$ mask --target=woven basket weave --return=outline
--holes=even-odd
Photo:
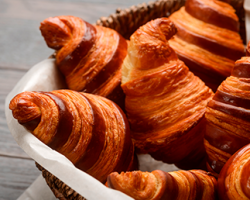
[[[136,30],[142,25],[151,20],[161,17],[167,17],[185,4],[185,0],[158,0],[154,2],[145,3],[122,10],[117,8],[116,13],[112,14],[108,17],[101,17],[98,21],[97,19],[96,25],[100,25],[106,27],[112,28],[121,34],[124,38],[129,39],[132,33]],[[42,171],[42,174],[46,181],[49,186],[56,197],[61,200],[82,200],[86,199],[76,192],[60,180],[37,163],[36,164],[37,168]],[[244,43],[246,44],[245,21],[245,14],[243,6],[244,0],[223,0],[230,3],[234,8],[239,18],[240,24],[240,34]]]

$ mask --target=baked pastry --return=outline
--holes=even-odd
[[[159,170],[154,170],[156,171],[148,172],[136,171],[123,173],[119,174],[115,171],[108,176],[106,185],[111,188],[118,190],[132,197],[136,200],[154,200],[158,199],[171,200],[191,200],[195,199],[204,200],[212,200],[216,198],[216,191],[217,181],[213,176],[206,172],[202,170],[194,170],[186,171],[182,170],[173,172],[166,172]]]
[[[229,158],[238,150],[242,147],[250,143],[250,117],[249,119],[250,105],[250,57],[243,57],[236,62],[231,76],[226,79],[219,87],[212,100],[208,104],[205,116],[207,122],[206,123],[205,139],[204,139],[206,151],[208,156],[207,162],[209,171],[213,171],[219,174],[220,170]]]
[[[236,200],[240,199],[249,200],[250,198],[250,190],[249,186],[250,174],[249,170],[250,168],[250,144],[248,144],[236,152],[226,163],[222,169],[219,176],[218,181],[218,193],[220,198],[218,199],[223,200]]]
[[[126,113],[131,126],[132,137],[139,152],[144,153],[148,153],[158,160],[161,160],[167,163],[174,163],[179,167],[183,169],[192,169],[198,167],[205,154],[203,144],[203,118],[207,103],[212,98],[213,93],[198,77],[193,75],[182,61],[179,60],[173,49],[169,46],[168,41],[177,31],[174,25],[168,18],[159,18],[148,23],[141,27],[131,36],[128,48],[128,54],[125,59],[122,68],[122,88],[126,96],[125,103]]]
[[[108,174],[114,171],[123,171],[137,169],[136,163],[138,162],[134,156],[134,147],[131,139],[129,126],[125,116],[119,107],[111,101],[101,96],[68,90],[56,90],[51,92],[23,92],[15,96],[10,102],[9,107],[12,111],[14,118],[16,118],[20,124],[27,128],[33,135],[53,149],[64,155],[78,168],[93,176],[101,182],[105,182]]]
[[[178,31],[175,37],[169,41],[170,45],[176,52],[178,56],[189,68],[194,74],[198,76],[215,92],[217,88],[224,79],[230,75],[234,65],[234,62],[245,55],[243,42],[239,34],[239,21],[237,16],[233,7],[227,3],[215,0],[187,0],[184,7],[174,13],[169,17],[174,23],[178,30]]]
[[[56,55],[56,63],[62,73],[64,74],[68,88],[72,90],[87,92],[103,96],[108,98],[115,102],[122,107],[124,106],[124,95],[120,86],[121,76],[121,68],[123,60],[127,53],[127,41],[117,32],[111,29],[100,26],[94,26],[77,17],[71,16],[59,16],[57,17],[51,17],[42,21],[40,28],[42,34],[48,46],[53,49],[57,50]]]

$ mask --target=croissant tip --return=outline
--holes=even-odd
[[[66,23],[61,19],[66,19],[68,18],[64,16],[60,17],[61,16],[57,17],[50,17],[42,21],[39,28],[43,37],[46,42],[48,47],[53,48],[51,49],[59,50],[71,39],[72,35],[72,27],[69,26],[71,25]]]

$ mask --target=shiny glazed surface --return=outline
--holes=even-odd
[[[243,147],[230,157],[230,158],[226,163],[222,169],[218,179],[218,191],[220,199],[223,200],[243,199],[246,200],[250,199],[250,174],[249,170],[250,164],[250,146],[249,144]]]
[[[105,182],[107,175],[114,171],[123,171],[137,169],[136,163],[137,161],[134,155],[134,147],[131,140],[129,126],[126,117],[119,107],[111,101],[103,97],[91,94],[77,92],[70,90],[57,90],[49,92],[24,92],[19,94],[12,99],[9,106],[12,111],[14,117],[35,136],[53,149],[66,156],[75,166],[91,175],[102,182]],[[36,126],[30,124],[35,121]]]
[[[217,182],[215,178],[204,171],[200,170],[195,170],[185,171],[183,170],[171,172],[166,172],[159,170],[154,170],[156,171],[148,172],[136,171],[123,173],[119,174],[115,172],[110,174],[108,177],[107,182],[108,187],[118,190],[132,197],[136,200],[190,200],[194,199],[199,200],[212,200],[216,198],[216,190]]]
[[[213,98],[209,103],[205,116],[207,121],[205,137],[205,144],[206,150],[208,157],[208,163],[215,172],[219,173],[221,169],[228,159],[238,150],[250,142],[250,131],[249,127],[250,117],[250,92],[249,69],[248,69],[250,61],[249,57],[243,57],[239,60],[235,62],[235,67],[232,72],[232,75],[222,82],[218,89]]]
[[[131,36],[128,48],[128,54],[124,61],[122,68],[122,88],[126,96],[125,103],[127,116],[131,126],[132,136],[136,146],[140,152],[149,153],[156,159],[169,163],[179,163],[183,167],[192,164],[194,166],[201,161],[204,154],[202,124],[202,119],[208,102],[214,93],[197,77],[190,72],[185,64],[179,60],[173,49],[169,46],[168,41],[177,31],[174,25],[168,18],[160,18],[147,23],[141,27]],[[185,164],[181,162],[185,160]]]
[[[56,63],[63,74],[64,74],[68,88],[73,90],[96,94],[106,97],[116,102],[120,107],[124,108],[124,95],[120,87],[121,77],[121,65],[127,53],[127,41],[118,33],[112,29],[99,26],[95,26],[77,17],[71,16],[60,16],[56,17],[50,17],[41,22],[40,30],[48,46],[49,47],[57,50],[56,55]]]
[[[239,21],[234,9],[228,4],[224,2],[215,0],[187,0],[185,6],[176,12],[175,12],[169,17],[175,24],[178,30],[177,35],[169,41],[171,46],[176,52],[179,57],[190,69],[194,74],[198,76],[215,92],[217,88],[224,79],[230,75],[234,66],[234,62],[244,56],[244,46],[239,34]]]

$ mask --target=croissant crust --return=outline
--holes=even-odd
[[[206,105],[213,95],[212,91],[197,77],[190,72],[183,62],[178,59],[176,54],[168,44],[168,40],[176,33],[176,29],[173,23],[167,18],[160,18],[146,24],[137,30],[131,37],[127,55],[124,61],[122,69],[122,88],[126,96],[125,103],[127,116],[131,126],[132,134],[136,147],[143,153],[149,153],[156,159],[169,163],[177,163],[185,159],[189,160],[189,157],[193,154],[199,154],[199,159],[204,156],[202,126]]]
[[[249,69],[250,65],[250,57],[244,57],[236,62],[231,76],[226,79],[219,87],[212,100],[209,102],[205,116],[207,121],[206,125],[205,142],[205,146],[208,157],[208,164],[210,169],[218,173],[229,158],[238,150],[250,142],[250,135],[249,137],[250,129],[250,119],[249,115],[250,111],[250,73]]]
[[[107,186],[114,189],[118,190],[130,196],[136,200],[142,200],[146,199],[151,200],[162,199],[169,199],[173,200],[182,199],[199,199],[210,200],[215,199],[217,182],[215,178],[211,176],[206,172],[201,170],[194,170],[186,171],[182,170],[173,172],[166,172],[159,170],[154,170],[156,171],[148,172],[136,171],[123,173],[119,174],[116,172],[111,173],[108,177],[107,182]]]
[[[77,17],[71,16],[59,16],[57,17],[51,17],[42,21],[40,28],[42,34],[48,46],[53,49],[57,50],[56,57],[56,63],[60,70],[64,75],[69,89],[100,95],[111,99],[121,106],[124,102],[124,95],[120,86],[121,76],[121,65],[127,53],[127,41],[117,32],[111,29],[99,26],[92,25]]]
[[[14,117],[35,136],[44,143],[53,149],[64,155],[78,168],[86,172],[102,182],[106,181],[107,175],[114,171],[122,172],[128,170],[137,169],[136,162],[134,155],[134,148],[130,136],[129,126],[125,116],[119,107],[111,101],[103,97],[91,94],[77,92],[69,90],[57,90],[49,92],[24,92],[19,94],[12,99],[9,106],[12,111]]]
[[[250,166],[250,145],[248,144],[239,150],[234,154],[231,156],[222,169],[218,179],[218,190],[219,196],[221,200],[247,199],[250,199],[250,190],[249,186],[250,176],[249,170]]]
[[[230,76],[232,70],[234,66],[234,62],[244,56],[244,46],[239,34],[239,21],[234,9],[227,3],[215,0],[187,0],[184,7],[183,7],[178,11],[174,12],[169,18],[174,22],[178,30],[176,37],[170,40],[170,45],[176,52],[181,60],[183,60],[193,73],[198,76],[211,88],[215,91],[220,84],[226,77]]]

